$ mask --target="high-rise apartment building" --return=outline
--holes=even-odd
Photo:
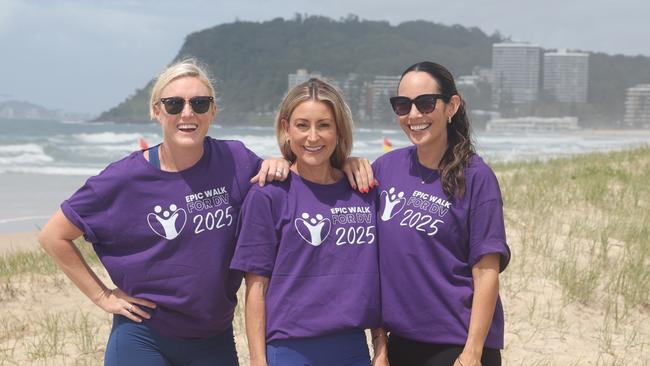
[[[493,75],[494,79],[492,96],[494,105],[499,105],[503,103],[511,104],[527,104],[537,101],[540,87],[540,77],[541,49],[538,45],[526,43],[497,43],[493,45]]]
[[[385,123],[389,121],[394,120],[395,116],[390,105],[389,98],[397,94],[397,88],[400,80],[400,76],[394,76],[376,75],[373,80],[368,89],[369,94],[367,110],[368,110],[373,123]]]
[[[630,127],[641,127],[650,125],[650,84],[640,84],[627,89],[626,94],[625,107],[624,124]]]
[[[589,53],[569,52],[565,50],[561,50],[557,52],[548,52],[544,53],[543,76],[543,88],[556,102],[571,103],[586,103],[587,98],[589,63]]]

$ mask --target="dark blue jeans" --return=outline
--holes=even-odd
[[[122,316],[116,315],[113,320],[113,325],[106,349],[104,366],[179,366],[183,365],[192,366],[239,366],[234,340],[232,328],[217,336],[203,339],[176,339],[163,336],[143,324],[134,322]]]
[[[366,338],[363,330],[356,330],[319,337],[275,340],[268,343],[266,349],[268,366],[370,366],[370,361]]]

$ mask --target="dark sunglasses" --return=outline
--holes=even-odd
[[[409,114],[414,103],[416,107],[421,113],[426,114],[433,112],[435,110],[437,99],[449,100],[449,96],[441,94],[422,94],[413,99],[403,96],[390,97],[390,102],[395,113],[399,116],[403,116]]]
[[[181,113],[185,105],[186,100],[181,97],[168,97],[166,98],[161,98],[160,101],[164,106],[167,113],[171,115],[175,115]],[[213,97],[209,96],[196,96],[189,99],[188,101],[194,113],[199,114],[205,113],[209,110],[210,106],[214,99]]]

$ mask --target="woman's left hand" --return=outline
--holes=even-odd
[[[345,173],[352,188],[362,193],[368,193],[370,189],[378,185],[378,183],[374,178],[372,167],[368,159],[356,157],[348,157],[346,160],[342,168],[343,172]]]
[[[463,352],[462,352],[455,361],[453,365],[454,366],[481,366],[481,356],[479,355],[473,355],[469,353]]]
[[[280,181],[284,181],[287,177],[289,173],[290,163],[286,159],[282,158],[270,158],[272,159],[267,159],[262,162],[259,172],[252,179],[251,177],[250,183],[258,183],[262,188],[267,182]]]

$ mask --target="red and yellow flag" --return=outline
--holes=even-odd
[[[385,136],[383,139],[383,150],[384,152],[388,152],[392,150],[392,144]]]
[[[140,149],[143,150],[143,151],[148,149],[148,146],[144,138],[140,137],[138,142],[139,142]]]

